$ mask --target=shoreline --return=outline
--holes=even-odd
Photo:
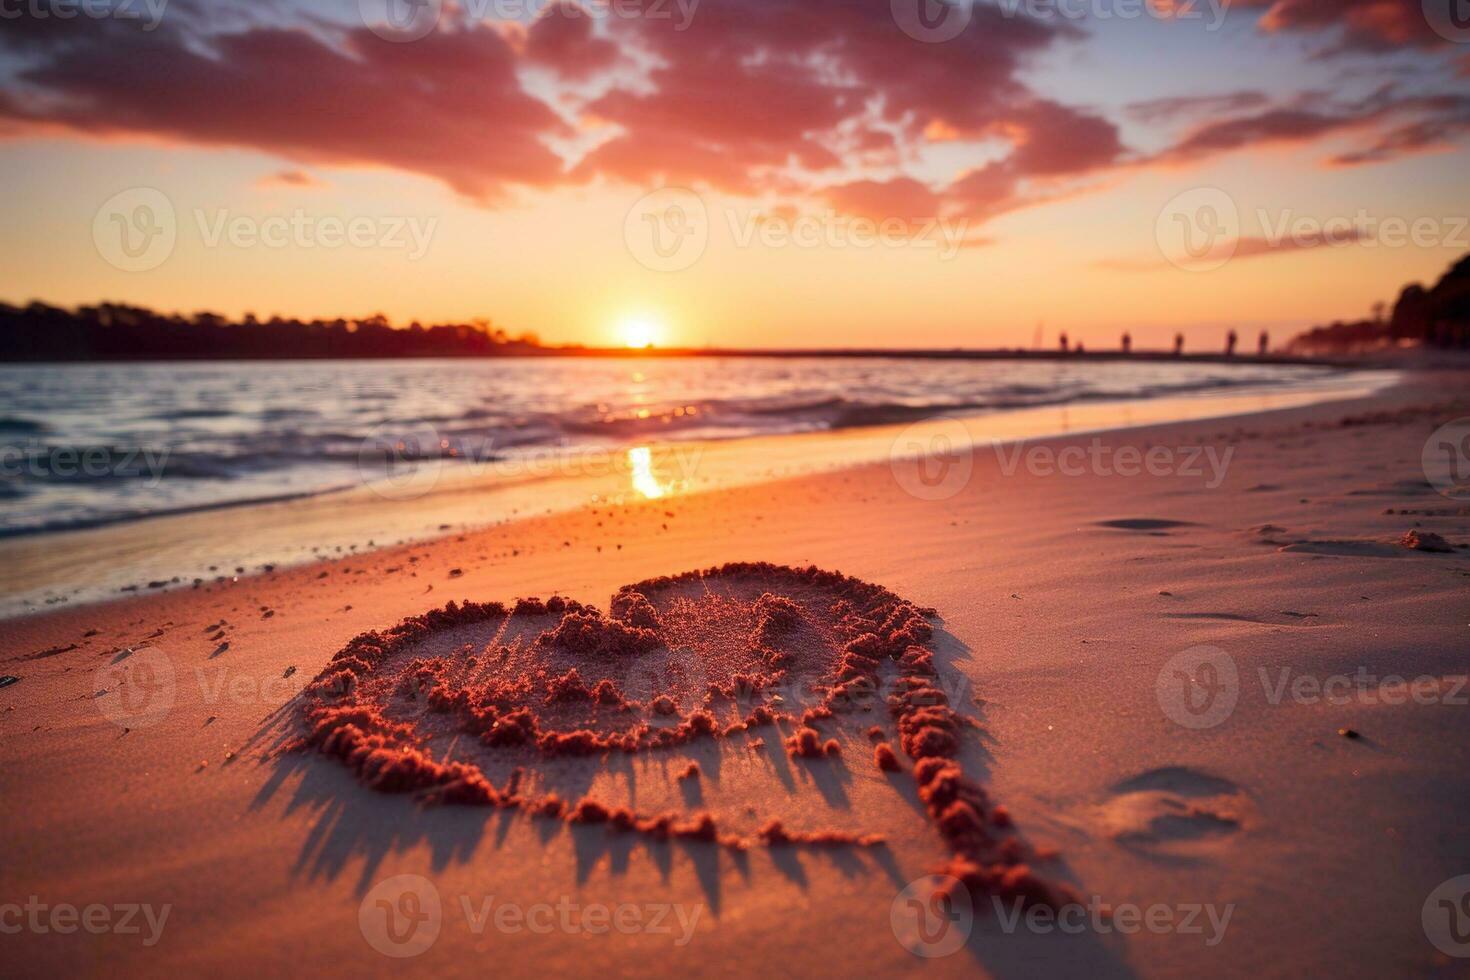
[[[651,358],[846,358],[865,359],[1126,361],[1241,365],[1254,364],[1372,370],[1390,367],[1403,356],[1390,351],[1380,355],[1295,355],[1282,352],[1225,354],[1189,352],[1178,354],[1166,349],[1142,349],[1125,352],[1119,349],[1076,350],[929,348],[772,348],[768,349],[645,347],[547,347],[492,354],[418,354],[350,355],[336,354],[265,357],[254,355],[224,355],[130,358],[89,356],[63,360],[0,360],[0,365],[59,366],[82,364],[272,363],[281,362],[337,360],[357,361],[534,359],[576,357],[628,359]]]
[[[243,575],[468,532],[523,517],[569,511],[592,504],[712,492],[833,470],[851,470],[936,446],[966,449],[1213,418],[1241,417],[1358,398],[1406,383],[1402,372],[1365,372],[1305,383],[1203,390],[1135,399],[1082,401],[970,414],[940,415],[914,422],[714,440],[678,440],[565,454],[553,447],[532,456],[453,464],[436,461],[419,467],[404,480],[383,480],[255,500],[229,501],[75,527],[11,534],[0,541],[0,621],[60,606],[104,602],[121,595],[222,582]]]
[[[1470,801],[1470,709],[1462,702],[1470,508],[1426,484],[1419,455],[1436,426],[1470,413],[1464,375],[1428,375],[1357,400],[1040,440],[1027,446],[1043,460],[1098,442],[1114,455],[1203,446],[1230,462],[1223,482],[1182,472],[1068,474],[981,451],[959,485],[907,485],[887,462],[702,493],[609,502],[297,567],[13,619],[0,640],[0,671],[21,678],[0,691],[0,793],[17,800],[8,870],[13,893],[46,903],[139,902],[172,909],[156,946],[126,935],[11,937],[17,976],[78,972],[103,956],[120,976],[156,975],[160,969],[233,975],[274,965],[388,976],[403,964],[377,953],[359,922],[384,882],[404,874],[430,881],[444,902],[444,929],[412,965],[447,978],[481,973],[487,954],[553,971],[682,974],[696,961],[714,975],[740,976],[767,962],[797,973],[921,970],[927,975],[1136,977],[1331,971],[1351,975],[1423,975],[1454,968],[1425,937],[1420,910],[1441,884],[1470,870],[1460,818]],[[610,806],[767,814],[885,835],[883,846],[856,852],[756,846],[738,855],[701,840],[651,841],[612,829],[470,807],[431,806],[365,788],[332,757],[276,751],[292,730],[297,694],[352,638],[456,601],[563,595],[601,607],[625,583],[740,561],[838,570],[937,610],[934,653],[969,720],[958,759],[1040,850],[1037,872],[1111,908],[1216,909],[1209,935],[1093,927],[1078,936],[1007,927],[1011,915],[977,914],[968,943],[948,957],[918,960],[889,924],[895,897],[945,860],[943,841],[923,816],[910,772],[881,773],[863,734],[820,722],[844,747],[837,759],[789,760],[772,730],[766,751],[720,742],[534,768]],[[459,907],[487,895],[515,905],[662,903],[683,906],[692,925],[675,959],[667,935],[471,930]],[[1180,658],[1207,649],[1223,653],[1239,677],[1227,714],[1198,725],[1165,694]],[[147,726],[116,721],[118,658],[148,648],[176,678],[167,712]],[[1416,527],[1460,546],[1447,555],[1404,548],[1399,538]],[[1389,697],[1391,678],[1428,679],[1430,699]],[[1337,678],[1375,678],[1334,698]],[[697,760],[698,792],[678,775]]]

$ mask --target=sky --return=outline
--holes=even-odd
[[[335,318],[384,314],[397,323],[484,321],[560,343],[744,347],[1053,347],[1061,332],[1092,347],[1168,345],[1178,330],[1192,350],[1219,346],[1227,329],[1283,340],[1310,324],[1364,316],[1410,281],[1431,282],[1470,247],[1470,0],[903,0],[274,0],[0,0],[1,301],[73,305],[115,300],[169,311]]]

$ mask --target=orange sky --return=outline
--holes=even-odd
[[[1123,0],[1078,4],[1081,20],[1017,1],[968,9],[954,37],[927,38],[892,5],[709,0],[628,15],[536,7],[535,17],[483,3],[443,9],[421,37],[387,39],[346,3],[326,25],[289,6],[266,17],[252,6],[174,0],[153,27],[115,20],[24,20],[0,41],[0,150],[5,166],[4,300],[69,304],[114,299],[166,309],[334,317],[383,312],[398,322],[490,319],[512,332],[533,331],[548,341],[746,346],[1026,346],[1064,331],[1097,346],[1130,329],[1139,345],[1166,344],[1177,328],[1212,347],[1228,328],[1270,328],[1281,339],[1305,324],[1362,315],[1409,280],[1431,279],[1470,247],[1463,138],[1470,125],[1467,49],[1425,18],[1419,3],[1341,3],[1342,16],[1321,24],[1310,2],[1237,3],[1226,18],[1125,17]]]

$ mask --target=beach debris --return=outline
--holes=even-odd
[[[283,671],[283,678],[288,678],[296,673],[297,669],[294,665],[290,665]]]
[[[701,774],[699,763],[691,761],[685,769],[677,776],[681,780],[698,779]]]
[[[461,568],[451,568],[448,573],[451,578],[463,576],[464,572]]]
[[[1338,734],[1342,737],[1352,740],[1360,739],[1362,737],[1360,733],[1353,729],[1344,727],[1338,729]]]
[[[1451,553],[1454,549],[1443,537],[1436,533],[1428,531],[1410,530],[1399,540],[1402,546],[1409,549],[1440,553]]]
[[[13,675],[4,675],[0,677],[0,688],[7,687],[19,682],[20,678]]]

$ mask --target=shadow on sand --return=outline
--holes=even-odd
[[[575,858],[576,882],[585,883],[599,866],[615,877],[626,874],[635,860],[646,860],[666,883],[673,874],[676,853],[693,872],[714,918],[723,911],[723,886],[728,874],[750,883],[768,855],[771,868],[802,890],[810,888],[809,863],[816,861],[850,879],[884,875],[895,893],[933,868],[903,869],[889,847],[772,846],[741,852],[703,841],[666,840],[598,825],[580,825],[510,810],[449,806],[426,807],[408,796],[375,793],[361,786],[346,768],[311,751],[282,751],[298,734],[299,698],[270,716],[240,752],[258,757],[269,773],[249,806],[254,812],[280,805],[282,819],[309,812],[312,824],[302,843],[293,872],[306,878],[333,880],[354,873],[356,894],[363,895],[383,876],[383,865],[392,855],[427,847],[434,872],[470,862],[514,844],[509,834],[520,823],[544,846],[566,833]],[[1030,932],[1024,923],[1007,929],[1011,909],[996,910],[982,898],[976,902],[973,929],[964,949],[986,972],[999,977],[1034,975],[1037,968],[1098,977],[1130,977],[1135,973],[1123,960],[1121,947],[1093,935]],[[851,810],[848,788],[854,777],[843,758],[810,760],[789,758],[781,743],[787,729],[765,728],[758,746],[744,738],[686,746],[657,761],[675,771],[697,761],[703,780],[718,788],[726,753],[741,752],[762,760],[774,781],[791,797],[811,789],[832,809]],[[959,662],[973,660],[970,649],[945,631],[936,629],[932,646],[952,707],[969,721],[959,759],[966,771],[983,782],[995,760],[983,725],[983,701],[974,697]],[[607,760],[581,759],[541,780],[539,788],[575,800],[586,792],[599,772],[621,775],[631,799],[637,801],[639,766],[632,757],[613,754]],[[883,780],[914,816],[916,833],[933,838],[935,866],[943,860],[942,848],[908,770],[884,774]],[[871,743],[862,731],[883,715],[840,716],[845,757],[862,760]],[[705,802],[700,781],[679,782],[687,815]],[[1082,892],[1064,861],[1048,861],[1045,874]]]

